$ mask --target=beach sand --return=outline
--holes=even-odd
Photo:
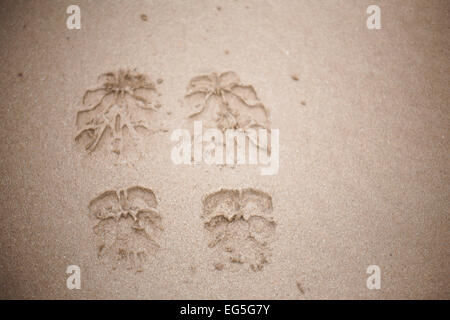
[[[450,200],[449,3],[444,1],[287,1],[80,1],[81,30],[68,30],[66,9],[73,1],[27,1],[7,0],[0,3],[1,136],[0,193],[0,299],[119,299],[449,299],[450,230],[449,209]],[[190,80],[197,76],[233,71],[244,85],[251,85],[270,114],[270,128],[279,130],[279,173],[262,176],[258,166],[175,165],[171,158],[171,133],[185,123],[188,108],[185,97]],[[157,116],[148,120],[160,129],[142,135],[145,152],[139,157],[118,162],[114,152],[108,152],[108,139],[90,154],[75,140],[77,113],[85,108],[81,102],[86,91],[99,86],[98,77],[104,73],[135,68],[154,82],[160,95]],[[98,240],[107,242],[108,225],[103,233],[94,228],[99,222],[89,205],[109,190],[112,203],[121,202],[127,190],[157,212],[159,223],[149,222],[155,244],[148,244],[125,232],[123,246],[144,248],[148,256],[141,271],[120,264],[115,270],[113,261],[100,257]],[[268,240],[255,245],[244,233],[251,219],[234,224],[224,218],[212,232],[205,224],[206,197],[224,189],[214,201],[224,206],[251,202],[268,216],[263,234]],[[382,29],[370,31],[366,26],[368,5],[380,5]],[[68,290],[66,268],[72,264],[81,267],[81,290]],[[369,265],[378,265],[381,271],[381,290],[369,290],[366,285]],[[220,227],[233,229],[221,245],[210,248],[208,240]],[[252,267],[252,253],[264,255],[264,261]],[[233,255],[240,250],[249,254],[240,261]],[[141,230],[124,224],[125,230]],[[133,222],[129,216],[119,221]]]

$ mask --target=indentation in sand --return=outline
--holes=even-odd
[[[271,244],[274,240],[276,224],[272,216],[273,211],[272,198],[269,194],[255,189],[233,190],[223,189],[217,192],[205,196],[203,200],[203,213],[204,225],[209,238],[208,246],[215,251],[213,264],[218,271],[228,268],[233,269],[246,265],[253,271],[260,271],[268,261],[271,249]]]
[[[188,116],[188,120],[193,121],[202,121],[204,127],[217,128],[223,131],[230,129],[241,130],[246,133],[251,129],[270,129],[269,115],[269,111],[259,99],[253,86],[242,84],[239,78],[235,72],[231,71],[219,74],[213,73],[206,75],[202,75],[192,78],[189,83],[185,97],[186,105],[193,110]],[[266,146],[258,145],[258,141],[251,136],[247,135],[250,141],[260,147],[268,148]]]
[[[110,190],[103,193],[91,201],[89,205],[89,210],[90,216],[94,219],[96,224],[93,228],[97,243],[97,252],[98,258],[104,261],[114,269],[121,268],[125,268],[130,270],[143,271],[145,264],[150,256],[159,248],[158,239],[163,231],[162,222],[162,218],[156,207],[158,204],[156,197],[152,190],[139,186],[135,186],[130,188],[122,190]]]
[[[157,100],[158,94],[155,84],[146,76],[135,71],[127,70],[120,70],[116,72],[111,72],[100,75],[98,80],[102,83],[100,87],[86,91],[83,98],[83,104],[87,108],[78,112],[76,121],[77,131],[75,140],[83,144],[89,153],[95,151],[102,139],[109,136],[111,151],[120,156],[127,144],[131,143],[140,148],[141,136],[138,132],[139,129],[150,130],[152,114],[161,106]],[[131,139],[124,139],[127,135]]]

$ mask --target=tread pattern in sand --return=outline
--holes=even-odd
[[[102,74],[98,80],[102,83],[100,87],[86,91],[83,98],[83,105],[88,107],[78,112],[76,121],[77,131],[75,140],[84,145],[86,150],[90,153],[96,150],[102,140],[109,137],[111,151],[119,155],[132,144],[139,147],[141,140],[140,130],[151,130],[151,122],[152,114],[161,106],[157,100],[158,94],[155,84],[146,76],[135,71],[127,70],[121,70]]]
[[[157,209],[158,202],[155,195],[152,190],[139,186],[135,186],[124,190],[110,190],[103,193],[91,201],[89,205],[89,211],[90,215],[95,221],[95,225],[93,228],[97,243],[97,252],[98,258],[104,261],[114,269],[123,268],[142,272],[149,257],[159,248],[158,239],[163,231],[162,222],[162,217]]]
[[[202,75],[192,78],[189,83],[185,97],[186,105],[193,110],[188,116],[188,120],[195,121],[201,120],[206,127],[217,128],[223,131],[229,129],[242,130],[245,132],[251,129],[270,129],[269,115],[269,111],[259,99],[253,86],[242,84],[237,74],[231,70],[220,74],[214,73],[207,75]],[[259,146],[257,141],[253,140],[251,141]]]
[[[221,270],[225,268],[235,269],[245,265],[254,271],[262,270],[270,255],[271,244],[274,240],[276,224],[272,216],[273,211],[272,198],[269,194],[255,189],[233,190],[223,189],[217,192],[205,196],[203,200],[203,212],[204,226],[208,234],[209,240],[208,246],[214,250],[214,265],[217,270]]]

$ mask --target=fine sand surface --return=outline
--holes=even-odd
[[[450,298],[450,229],[449,210],[450,204],[449,1],[367,1],[355,0],[267,1],[247,0],[225,1],[77,1],[81,8],[81,30],[66,29],[66,9],[73,1],[25,1],[9,0],[0,2],[1,139],[0,188],[0,298],[51,299],[111,298],[144,299],[337,299]],[[176,165],[171,161],[172,131],[185,125],[189,110],[185,97],[190,80],[197,76],[233,71],[244,85],[251,85],[270,114],[270,128],[279,129],[280,165],[277,175],[262,176],[257,166]],[[98,76],[104,73],[135,68],[153,81],[158,89],[148,101],[158,101],[157,112],[143,110],[141,119],[153,130],[135,129],[145,148],[141,156],[133,156],[131,139],[111,141],[108,132],[92,153],[86,152],[80,140],[93,138],[86,132],[76,141],[77,131],[89,122],[77,123],[77,113],[85,108],[82,100],[87,90],[99,87]],[[366,7],[372,3],[381,7],[382,30],[366,29]],[[366,289],[366,268],[377,264],[381,270],[381,290]],[[72,264],[81,268],[81,290],[68,290],[66,268]]]

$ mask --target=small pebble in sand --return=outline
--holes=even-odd
[[[214,266],[216,270],[220,271],[224,269],[224,264],[220,263],[216,263]]]
[[[299,80],[298,76],[294,75],[291,75],[291,78],[295,81],[299,81]]]
[[[21,72],[20,72],[16,75],[21,78],[22,76],[23,78],[23,73]]]
[[[148,18],[146,14],[141,14],[140,18],[141,18],[142,21],[148,21]]]
[[[305,292],[300,282],[298,280],[296,283],[297,287],[301,294],[305,294]]]
[[[305,101],[301,101],[301,105],[305,106],[306,104],[306,102]]]
[[[223,10],[222,9],[219,5],[216,9],[219,11]]]
[[[227,50],[225,50],[225,54],[228,55],[229,53],[229,51]]]
[[[164,80],[160,78],[158,79],[157,80],[157,84],[159,84],[163,83]]]

